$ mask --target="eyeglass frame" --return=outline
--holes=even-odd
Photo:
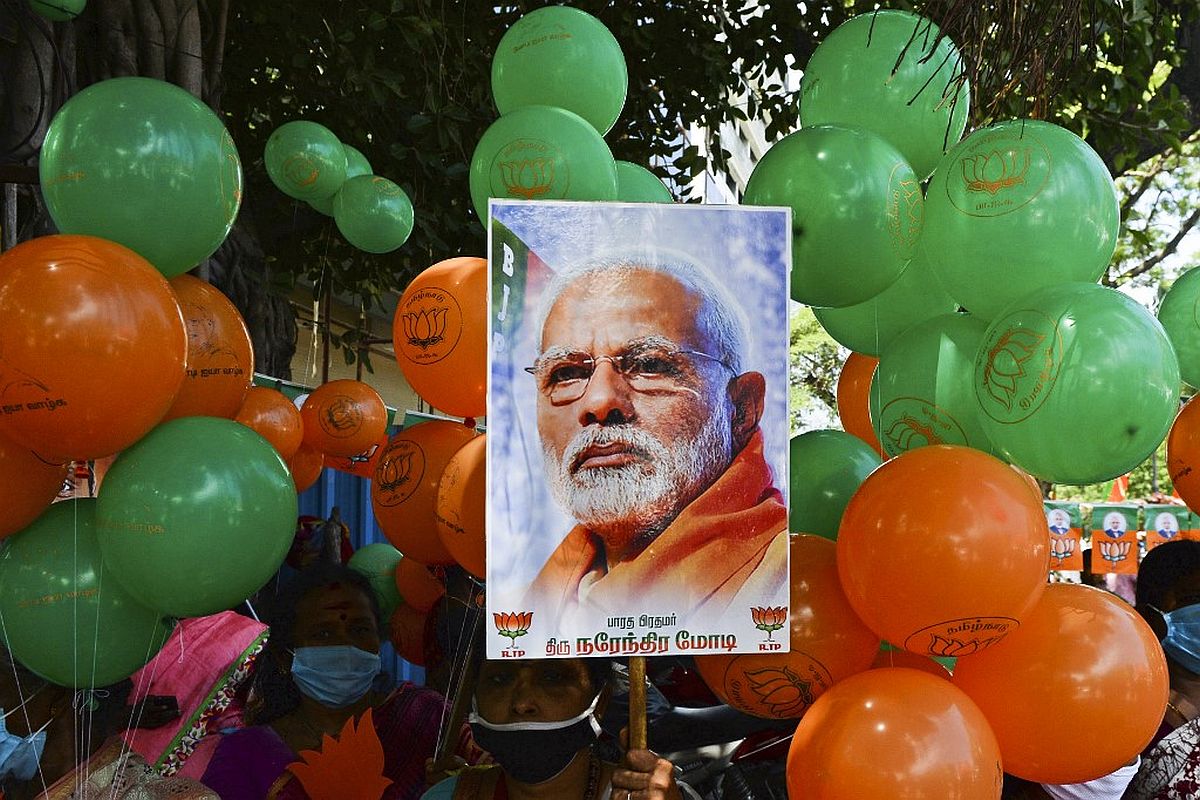
[[[664,337],[651,336],[638,339],[625,343],[623,352],[613,355],[598,356],[578,350],[569,350],[565,352],[587,355],[579,366],[591,365],[591,371],[585,380],[578,396],[558,403],[551,400],[553,405],[566,405],[578,401],[587,391],[600,363],[607,361],[613,366],[615,372],[628,382],[628,374],[620,368],[618,361],[632,355],[627,351],[638,346],[659,347],[669,351],[670,356],[683,355],[699,357],[720,365],[729,370],[734,376],[738,375],[736,368],[721,358],[701,351],[678,347],[676,343]],[[544,353],[536,359],[534,364],[521,369],[537,378],[539,370],[539,364],[545,357]],[[539,387],[538,392],[549,399],[550,394]],[[640,393],[644,390],[633,389]]]

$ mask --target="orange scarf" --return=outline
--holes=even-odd
[[[580,601],[580,586],[587,578],[586,604],[598,612],[628,609],[631,603],[648,595],[669,598],[672,606],[681,610],[684,619],[699,609],[721,615],[742,589],[761,584],[763,594],[752,600],[761,604],[782,580],[786,582],[787,512],[763,455],[762,433],[758,430],[717,481],[680,512],[673,522],[640,554],[607,570],[603,539],[581,525],[574,527],[548,560],[531,587],[530,596],[556,617]]]

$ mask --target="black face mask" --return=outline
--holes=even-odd
[[[556,722],[530,722],[495,724],[485,720],[474,710],[468,718],[475,742],[479,747],[488,752],[512,779],[524,784],[539,784],[554,778],[568,766],[580,750],[594,743],[600,734],[600,726],[594,715],[599,699],[599,694],[588,708],[575,718]]]

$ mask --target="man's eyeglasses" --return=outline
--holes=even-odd
[[[696,370],[695,359],[702,359],[719,364],[732,372],[734,368],[720,358],[700,351],[654,346],[631,348],[616,355],[596,356],[582,351],[550,352],[538,358],[534,365],[523,368],[537,379],[538,389],[555,405],[571,403],[583,396],[595,371],[601,362],[608,361],[634,391],[648,393],[676,390],[694,381]]]

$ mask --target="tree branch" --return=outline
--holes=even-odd
[[[1176,251],[1184,238],[1200,221],[1200,208],[1197,208],[1183,221],[1175,235],[1159,252],[1132,268],[1111,279],[1106,276],[1104,284],[1113,287],[1121,285],[1132,279],[1145,273],[1152,269]]]

